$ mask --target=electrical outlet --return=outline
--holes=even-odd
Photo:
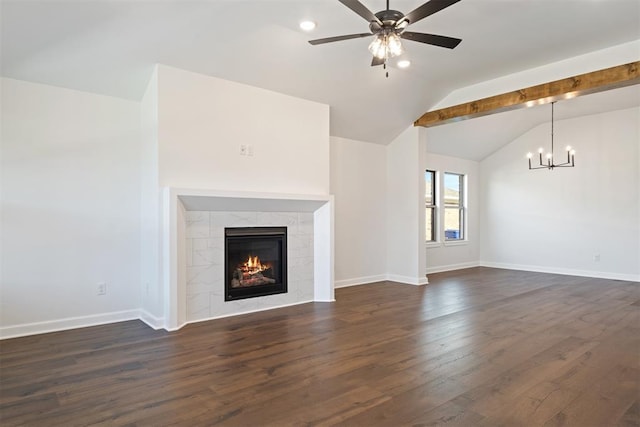
[[[97,295],[106,295],[107,291],[107,284],[106,282],[102,282],[97,284]]]
[[[600,254],[595,254],[593,257],[593,261],[596,262],[600,262]]]
[[[240,147],[240,155],[242,156],[246,156],[247,154],[247,145],[243,144],[241,144]]]
[[[254,149],[253,145],[248,145],[247,148],[247,155],[249,156],[253,156],[254,154]]]

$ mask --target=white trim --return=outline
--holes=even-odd
[[[445,240],[444,242],[444,246],[462,246],[467,245],[469,244],[469,240],[463,239],[465,240]]]
[[[210,189],[192,189],[171,187],[171,193],[177,195],[187,211],[253,211],[257,212],[272,211],[303,212],[314,212],[333,199],[332,195],[276,193],[229,191]]]
[[[335,256],[334,237],[335,233],[334,222],[335,218],[334,203],[334,196],[329,196],[328,200],[317,208],[313,213],[314,217],[313,225],[314,229],[313,240],[313,254],[314,260],[313,264],[314,272],[314,301],[330,301],[334,300],[335,274],[334,268],[335,262]]]
[[[419,286],[428,284],[428,280],[426,276],[424,277],[412,277],[392,274],[388,274],[386,280],[404,284],[414,285]]]
[[[74,317],[63,319],[48,321],[30,323],[12,326],[0,327],[0,339],[5,339],[68,330],[125,321],[140,319],[140,312],[137,310],[131,310],[93,315]]]
[[[427,274],[439,273],[442,272],[459,270],[468,268],[477,267],[481,265],[478,261],[474,261],[470,262],[454,264],[445,265],[430,267],[427,268]]]
[[[183,322],[185,323],[182,323],[172,327],[164,327],[162,328],[168,332],[174,332],[179,330],[188,324],[188,322]]]
[[[479,266],[505,269],[547,273],[585,277],[627,281],[640,282],[640,275],[593,271],[541,266],[515,264],[480,261]]]
[[[240,312],[236,312],[194,320],[188,321],[176,328],[171,330],[172,331],[179,329],[185,325],[203,322],[213,320],[224,318],[232,317],[259,312],[283,308],[304,304],[318,302],[335,302],[335,300],[329,301],[321,301],[307,300],[303,301],[280,305],[259,308]]]
[[[140,309],[139,314],[139,319],[150,327],[155,330],[164,329],[165,322],[164,318],[154,316],[147,312],[146,310]]]
[[[373,283],[387,280],[387,276],[383,274],[378,275],[368,276],[339,280],[335,281],[335,288],[338,288],[354,286]]]
[[[427,249],[434,248],[438,248],[444,245],[443,244],[443,243],[439,241],[435,241],[431,242],[425,242],[425,246]]]

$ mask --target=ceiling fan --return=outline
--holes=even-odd
[[[386,69],[386,63],[389,58],[400,55],[403,51],[400,38],[451,49],[455,48],[462,40],[446,36],[406,31],[408,26],[417,22],[456,3],[461,0],[432,0],[428,1],[406,15],[398,11],[389,9],[389,0],[386,1],[386,9],[374,14],[358,0],[338,0],[343,4],[369,22],[370,33],[361,33],[310,40],[310,44],[314,45],[372,36],[377,36],[369,46],[369,49],[373,55],[371,66],[384,65]]]

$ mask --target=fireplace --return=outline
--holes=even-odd
[[[225,301],[235,300],[283,293],[287,293],[287,227],[242,227],[240,228],[225,228]]]

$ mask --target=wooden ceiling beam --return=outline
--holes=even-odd
[[[506,93],[458,105],[427,112],[414,122],[414,126],[430,127],[526,107],[543,104],[551,102],[633,85],[640,83],[640,61],[626,64],[583,74]]]

